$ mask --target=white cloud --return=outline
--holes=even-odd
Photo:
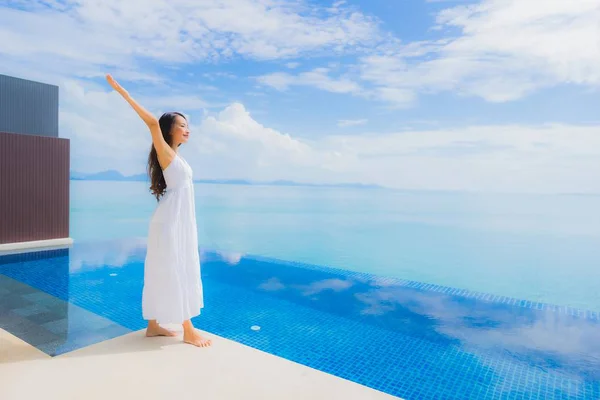
[[[194,147],[199,156],[197,160],[198,171],[207,171],[202,177],[213,178],[243,178],[257,180],[291,179],[301,181],[310,181],[321,173],[334,173],[343,168],[343,160],[335,151],[321,150],[313,144],[293,138],[289,135],[264,126],[251,117],[249,113],[241,103],[233,103],[218,114],[207,116],[193,133],[196,137]]]
[[[355,120],[339,120],[337,124],[340,127],[346,127],[362,125],[366,124],[369,121],[366,119],[357,119]]]
[[[104,69],[98,66],[118,67],[123,75],[127,74],[129,79],[156,80],[153,76],[137,72],[136,65],[131,57],[131,49],[137,48],[132,39],[113,29],[100,29],[101,27],[86,24],[85,21],[78,22],[74,16],[49,9],[41,10],[35,13],[8,8],[0,7],[0,34],[3,38],[0,48],[0,53],[3,59],[9,58],[11,63],[22,63],[32,69],[42,69],[46,72],[64,76],[90,77],[99,75]]]
[[[347,163],[347,171],[359,181],[369,180],[374,183],[397,187],[420,189],[533,192],[598,192],[600,185],[595,183],[600,160],[600,126],[580,126],[558,125],[531,126],[506,125],[502,126],[474,126],[457,129],[444,129],[424,131],[412,131],[385,135],[339,136],[325,138],[323,144],[336,149],[347,159],[354,159],[353,163]]]
[[[435,42],[409,43],[405,45],[385,45],[373,54],[363,57],[361,63],[361,79],[370,83],[381,89],[402,91],[410,99],[410,92],[421,92],[432,93],[451,90],[458,94],[480,97],[490,102],[505,102],[521,98],[538,90],[564,84],[572,84],[595,88],[600,86],[600,0],[581,0],[570,2],[559,0],[545,1],[542,7],[537,0],[485,0],[478,4],[466,6],[457,6],[443,10],[437,17],[437,29],[443,32],[460,31],[457,35],[446,34],[446,38]]]
[[[59,2],[38,0],[26,2],[11,1],[0,8],[0,34],[3,38],[0,48],[0,55],[18,58],[35,58],[48,69],[51,64],[68,61],[74,68],[71,73],[79,76],[94,75],[108,67],[129,71],[132,77],[140,59],[149,59],[174,64],[241,56],[258,59],[274,59],[321,51],[334,52],[355,51],[357,47],[369,45],[379,36],[377,21],[353,10],[336,7],[335,11],[317,10],[301,1],[290,2],[274,0],[205,0],[200,2],[192,0],[133,0],[125,2],[117,0],[67,0]]]
[[[600,83],[600,0],[580,0],[573,2],[558,0],[547,0],[542,7],[538,0],[484,0],[477,4],[467,5],[454,5],[443,10],[436,17],[437,25],[432,28],[442,33],[442,38],[437,40],[414,42],[403,42],[393,37],[387,37],[371,50],[360,55],[357,66],[346,65],[345,69],[353,72],[336,77],[328,69],[317,69],[320,79],[307,79],[306,74],[270,73],[259,78],[263,82],[281,91],[292,85],[307,85],[331,92],[360,94],[366,98],[386,103],[396,108],[413,107],[418,94],[451,91],[458,95],[475,96],[490,102],[504,102],[516,100],[542,89],[567,84],[597,89]],[[351,91],[336,90],[336,86],[324,84],[341,82]]]
[[[294,76],[287,73],[276,72],[271,74],[261,76],[256,79],[260,82],[265,85],[270,86],[278,90],[287,90],[290,86],[294,84],[298,84]]]
[[[175,72],[183,66],[238,57],[259,60],[293,57],[353,53],[371,46],[382,38],[376,20],[339,1],[333,7],[319,9],[305,1],[255,0],[204,0],[200,2],[192,0],[133,0],[125,2],[115,0],[13,1],[0,5],[0,54],[3,61],[0,72],[24,78],[53,83],[74,79],[87,80],[100,79],[109,71],[123,82],[136,81],[141,85],[153,85],[156,98],[146,97],[150,105],[169,107],[198,109],[209,106],[203,98],[188,95],[190,88],[185,82],[167,81],[164,74],[155,69],[157,64]],[[303,83],[338,93],[353,93],[360,90],[349,78],[330,79],[324,70],[315,70],[302,74]],[[207,81],[224,78],[237,79],[236,75],[226,71],[198,73]],[[278,87],[286,86],[287,77],[271,76],[265,82]],[[288,62],[288,69],[299,66],[299,62]],[[182,93],[164,95],[173,91]]]
[[[328,74],[329,69],[325,68],[316,68],[316,69],[295,75],[279,72],[260,76],[256,78],[259,82],[265,85],[270,86],[278,90],[286,90],[291,86],[311,86],[334,93],[342,93],[346,94],[351,93],[359,94],[363,91],[360,86],[352,80],[343,77],[338,79],[331,78]]]
[[[126,2],[115,0],[13,1],[0,8],[0,55],[9,60],[3,66],[5,73],[20,70],[44,69],[46,74],[83,78],[99,77],[108,70],[125,79],[161,84],[163,78],[147,68],[140,68],[141,61],[154,60],[172,67],[182,64],[242,57],[260,60],[319,55],[356,54],[360,56],[357,66],[341,64],[334,74],[330,68],[319,68],[296,75],[273,73],[258,78],[262,83],[281,90],[296,85],[310,86],[335,93],[357,95],[399,107],[413,106],[418,94],[451,91],[460,95],[477,96],[493,103],[515,100],[541,89],[563,84],[573,84],[596,89],[600,84],[600,0],[549,0],[540,8],[538,0],[486,0],[470,5],[449,5],[436,16],[437,28],[443,38],[435,41],[404,42],[380,30],[379,21],[340,1],[320,9],[305,1],[253,0],[206,0],[199,2],[191,0],[133,0]],[[290,69],[298,67],[297,61],[285,64]],[[222,76],[236,77],[223,71]]]
[[[220,78],[238,79],[237,78],[237,76],[231,73],[223,71],[217,71],[215,72],[207,73],[203,73],[202,75],[203,77],[208,79],[213,80]]]
[[[157,109],[179,111],[194,111],[201,110],[209,106],[209,103],[204,100],[200,97],[196,95],[166,95],[164,96],[141,97],[137,99],[148,107],[152,107],[153,109]]]
[[[277,72],[263,75],[256,77],[257,81],[262,84],[273,88],[280,91],[285,91],[294,86],[309,86],[333,93],[344,94],[350,94],[367,99],[373,99],[385,102],[396,108],[403,108],[412,105],[415,99],[415,95],[413,91],[404,89],[386,86],[381,86],[369,89],[358,83],[358,78],[351,76],[332,77],[330,68],[321,67],[294,75],[284,72]]]

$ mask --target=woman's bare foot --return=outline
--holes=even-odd
[[[196,331],[191,321],[192,320],[187,320],[183,323],[184,335],[184,342],[190,344],[200,347],[206,347],[211,346],[212,342],[211,340],[203,337],[200,333]]]
[[[212,341],[211,340],[204,337],[199,333],[197,331],[193,331],[188,333],[188,332],[184,333],[184,342],[190,344],[194,345],[198,347],[208,347],[212,345]]]
[[[148,326],[146,332],[146,336],[148,337],[152,337],[163,336],[172,337],[177,336],[177,332],[172,331],[162,327],[154,320],[150,321],[149,320]]]

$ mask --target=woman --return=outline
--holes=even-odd
[[[182,323],[184,332],[184,342],[201,347],[211,346],[211,340],[205,338],[196,331],[191,321],[193,317],[199,315],[203,304],[203,290],[201,281],[194,199],[194,191],[191,168],[178,153],[179,146],[189,140],[189,131],[186,119],[181,113],[164,113],[158,120],[131,97],[126,90],[115,81],[110,74],[105,77],[113,89],[123,96],[147,125],[152,137],[152,145],[148,159],[148,172],[151,179],[150,189],[159,203],[150,220],[147,251],[145,262],[142,302],[143,318],[149,321],[145,336],[176,336],[177,333],[164,328],[159,324]]]

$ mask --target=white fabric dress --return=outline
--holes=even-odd
[[[191,167],[178,153],[163,172],[167,187],[165,194],[160,200],[150,220],[144,274],[144,284],[142,296],[142,311],[145,320],[156,319],[158,323],[167,324],[175,323],[180,324],[184,321],[198,315],[203,307],[203,291],[200,270],[194,192]]]

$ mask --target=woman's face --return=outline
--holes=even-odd
[[[188,142],[190,132],[188,126],[186,119],[176,114],[173,125],[171,129],[171,133],[174,141],[177,145]]]

